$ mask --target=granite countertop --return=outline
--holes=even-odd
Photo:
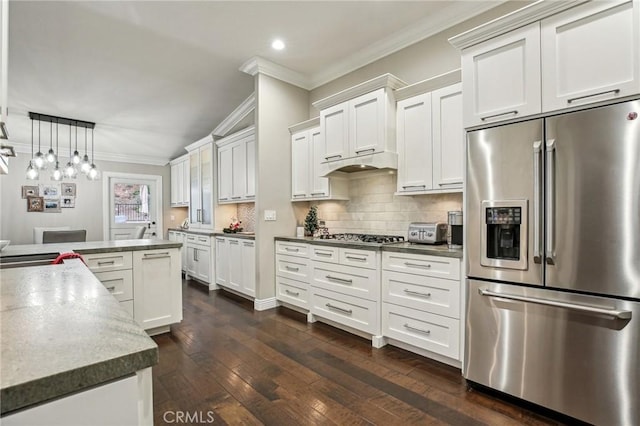
[[[373,243],[353,242],[341,240],[321,239],[310,237],[293,237],[277,236],[275,240],[314,244],[319,245],[342,247],[359,249],[388,251],[410,253],[457,258],[463,258],[463,249],[449,249],[447,245],[435,245],[417,244],[405,242],[397,243]]]
[[[255,240],[255,232],[225,233],[221,231],[201,230],[194,229],[172,228],[168,228],[169,231],[173,231],[182,232],[190,234],[212,236],[221,236],[237,238],[244,239]]]
[[[138,324],[120,307],[119,303],[80,260],[73,259],[59,265],[4,269],[0,282],[0,372],[1,415],[5,415],[13,411],[83,390],[133,374],[158,362],[158,349],[156,344]]]
[[[212,236],[216,233],[216,231],[208,230],[193,229],[187,228],[168,228],[169,231],[183,232],[185,233],[201,235]]]
[[[117,252],[173,248],[180,248],[183,243],[166,240],[148,239],[133,239],[131,240],[95,241],[85,242],[75,242],[55,244],[38,244],[16,245],[10,245],[0,252],[0,257],[30,255],[48,253],[56,253],[75,252],[85,254]]]

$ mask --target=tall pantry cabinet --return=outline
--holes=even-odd
[[[213,217],[213,142],[212,137],[208,136],[184,148],[189,152],[190,183],[189,220],[189,228],[204,229],[213,229],[214,224]]]

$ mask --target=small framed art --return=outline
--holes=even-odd
[[[39,195],[39,190],[38,186],[22,186],[22,197],[23,199],[27,199],[29,197],[38,197]]]
[[[43,197],[33,197],[29,196],[31,197],[27,197],[27,211],[30,212],[43,212],[44,208],[44,201]]]

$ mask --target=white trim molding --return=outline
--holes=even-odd
[[[255,126],[251,126],[247,128],[242,130],[241,130],[226,137],[218,140],[214,143],[217,147],[221,147],[240,140],[248,136],[251,136],[255,134]]]
[[[212,135],[208,135],[203,138],[195,142],[194,142],[184,148],[189,152],[192,152],[200,147],[205,145],[214,141]]]
[[[461,50],[484,41],[545,18],[552,15],[571,8],[586,2],[590,0],[568,0],[560,1],[538,0],[538,1],[467,31],[450,38],[448,41],[455,47]]]
[[[394,95],[396,102],[421,94],[428,92],[461,82],[461,69],[457,69],[452,71],[418,82],[395,91]]]
[[[298,132],[304,130],[312,128],[317,127],[320,125],[320,119],[321,118],[318,117],[299,123],[293,125],[288,128],[290,133],[293,134]]]
[[[262,299],[254,299],[254,310],[258,311],[262,311],[272,309],[277,307],[278,306],[278,302],[276,298],[274,297],[270,297],[272,298]]]
[[[364,82],[327,97],[314,102],[312,105],[318,109],[322,110],[349,100],[381,88],[385,88],[395,90],[407,86],[407,83],[395,76],[389,73],[387,73],[380,76]]]
[[[313,88],[310,83],[309,78],[303,74],[258,56],[255,56],[244,63],[239,69],[241,71],[253,76],[259,73],[267,75],[307,90],[311,90]]]
[[[255,110],[256,100],[254,92],[246,99],[213,130],[212,134],[213,136],[222,137],[226,136],[235,126]]]

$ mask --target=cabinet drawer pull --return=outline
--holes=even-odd
[[[195,241],[195,237],[188,237],[186,238],[190,241]]]
[[[98,266],[109,265],[114,265],[115,263],[114,259],[109,261],[99,261],[97,262]]]
[[[351,279],[345,279],[337,277],[332,276],[330,275],[326,275],[326,279],[335,281],[347,284],[352,284],[353,280]]]
[[[318,192],[314,193],[311,193],[312,196],[326,195],[326,193],[324,192]]]
[[[296,197],[303,197],[307,195],[305,194],[295,194],[293,195],[294,199]]]
[[[405,262],[404,264],[409,267],[413,267],[429,269],[431,268],[431,264],[427,264],[425,265],[421,264],[417,264],[409,262]]]
[[[373,153],[375,152],[375,148],[368,148],[370,149],[357,150],[355,151],[356,155],[358,155],[362,153],[366,153],[370,152]]]
[[[203,242],[207,242],[209,241],[205,238],[198,238],[199,241]]]
[[[232,197],[230,198],[235,200],[236,199],[240,199],[243,197],[241,196],[234,196],[236,197]]]
[[[242,244],[246,247],[253,247],[254,245],[254,243],[252,242],[245,242]]]
[[[406,329],[417,332],[422,333],[426,335],[430,335],[430,330],[425,330],[418,328],[413,327],[408,324],[405,323],[404,326]]]
[[[219,200],[222,201],[228,200],[228,197],[219,197]]]
[[[255,198],[255,195],[245,195],[245,198],[249,199],[250,198]]]
[[[330,159],[341,159],[342,157],[342,155],[335,155],[326,157],[324,158],[328,161],[330,161]]]
[[[431,293],[425,293],[413,291],[408,289],[404,289],[404,292],[411,295],[419,296],[427,298],[429,298],[431,297]]]
[[[285,269],[291,271],[295,272],[299,271],[299,268],[297,267],[285,266]]]
[[[168,257],[170,256],[169,252],[163,252],[159,253],[145,253],[144,256],[146,258],[153,258]]]
[[[300,293],[298,292],[294,292],[287,289],[285,289],[285,293],[290,294],[288,295],[299,296]]]
[[[331,257],[332,255],[332,253],[330,252],[324,252],[314,251],[317,256]]]
[[[229,244],[231,244],[235,245],[239,244],[239,241],[235,239],[229,239]]]
[[[351,256],[347,255],[346,258],[350,260],[367,261],[367,258],[365,257]]]
[[[517,115],[518,113],[517,109],[512,111],[510,111],[502,113],[481,117],[481,121],[484,121],[496,118],[507,115]]]
[[[105,288],[107,289],[107,290],[111,292],[113,292],[115,290],[115,286],[110,286]]]
[[[327,303],[325,306],[330,309],[332,309],[346,314],[351,315],[353,310],[341,308],[330,304],[331,303]]]
[[[293,252],[299,252],[299,248],[295,248],[286,247],[284,248],[286,251]]]
[[[607,94],[612,94],[616,95],[620,93],[620,89],[612,89],[614,90],[610,90],[597,93],[593,94],[576,97],[567,99],[567,104],[570,104],[576,101]]]
[[[406,185],[401,187],[404,189],[415,188],[422,189],[426,189],[426,185]]]

